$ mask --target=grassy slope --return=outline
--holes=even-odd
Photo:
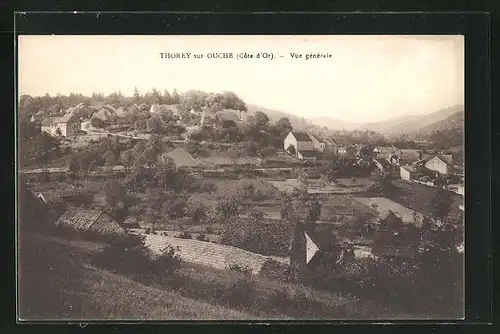
[[[434,194],[435,188],[416,183],[410,183],[403,180],[395,180],[394,183],[398,190],[389,198],[400,204],[420,213],[429,215],[431,212],[430,204]],[[460,212],[459,205],[463,203],[463,198],[459,195],[452,193],[453,201],[451,208],[450,216],[455,219],[460,216]]]
[[[88,266],[85,262],[88,255],[77,248],[38,239],[30,241],[30,247],[23,247],[21,255],[21,272],[19,286],[20,290],[19,301],[19,315],[21,319],[31,320],[44,319],[63,319],[80,320],[103,319],[152,319],[156,320],[183,319],[255,319],[255,316],[204,302],[183,297],[178,294],[138,283],[122,276]]]

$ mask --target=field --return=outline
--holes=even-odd
[[[397,215],[402,218],[403,222],[414,222],[414,215],[416,212],[403,206],[398,203],[383,197],[365,198],[367,197],[359,197],[355,200],[357,200],[366,205],[370,207],[373,207],[378,211],[380,215],[385,215],[389,210],[393,212]]]
[[[396,186],[396,191],[392,194],[391,199],[413,210],[425,215],[429,215],[431,212],[430,204],[436,188],[416,183],[411,183],[401,180],[397,180],[393,182]],[[454,200],[451,208],[450,217],[456,219],[461,216],[461,212],[459,205],[463,204],[463,197],[457,194],[451,193]]]

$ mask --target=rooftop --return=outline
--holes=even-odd
[[[291,131],[292,135],[296,138],[297,141],[302,142],[311,142],[314,140],[305,132],[297,132]]]

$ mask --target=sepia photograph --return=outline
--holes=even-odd
[[[132,320],[172,321],[271,320],[464,320],[465,185],[464,154],[464,36],[458,35],[21,35],[17,36],[17,62],[16,166],[17,170],[17,317],[19,321],[91,321]]]

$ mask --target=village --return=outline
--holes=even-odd
[[[89,98],[64,108],[57,104],[36,108],[32,97],[20,97],[20,118],[19,176],[33,202],[27,205],[21,197],[21,206],[39,206],[36,231],[55,231],[50,238],[60,238],[71,230],[71,238],[89,232],[104,236],[123,235],[140,236],[146,249],[160,257],[168,247],[172,247],[180,261],[196,266],[197,270],[237,271],[277,281],[276,275],[288,282],[300,282],[322,290],[332,272],[345,273],[346,268],[354,263],[389,263],[396,267],[420,261],[430,245],[449,235],[450,245],[460,257],[463,251],[464,176],[462,151],[455,148],[436,149],[430,141],[412,141],[412,149],[387,140],[383,143],[347,141],[312,128],[295,130],[286,116],[272,121],[263,111],[247,111],[246,104],[233,93],[207,95],[191,91],[174,98],[162,100],[136,94],[132,97]],[[354,293],[348,290],[335,292]]]

